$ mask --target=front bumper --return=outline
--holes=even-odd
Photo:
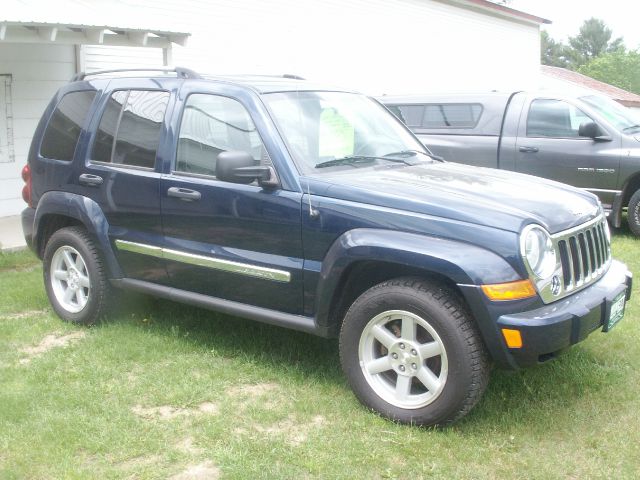
[[[607,273],[594,284],[583,290],[551,304],[532,310],[515,314],[501,315],[497,321],[498,329],[507,328],[520,330],[522,338],[522,347],[508,349],[514,363],[521,367],[531,365],[550,358],[563,349],[584,340],[591,332],[603,327],[609,304],[622,292],[626,290],[626,299],[630,299],[632,283],[632,274],[623,263],[613,260]]]

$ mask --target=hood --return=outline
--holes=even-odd
[[[560,183],[524,174],[452,163],[422,163],[414,166],[398,165],[344,169],[307,177],[309,190],[312,194],[392,208],[519,232],[525,224],[534,222],[540,224],[553,233],[578,225],[595,217],[600,211],[597,197],[591,193]]]

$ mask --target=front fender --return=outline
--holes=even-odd
[[[520,275],[511,267],[508,262],[493,252],[471,244],[440,238],[404,232],[374,229],[354,229],[343,234],[332,245],[323,260],[317,290],[317,306],[316,320],[319,325],[327,326],[331,322],[330,313],[332,300],[343,275],[353,263],[360,261],[377,261],[406,266],[423,270],[427,273],[435,273],[444,276],[459,285],[477,285],[507,282],[521,279]]]
[[[42,220],[47,215],[61,215],[78,220],[94,236],[103,255],[111,279],[124,277],[122,271],[117,261],[108,237],[109,225],[103,211],[97,203],[88,197],[67,192],[55,191],[49,191],[42,195],[35,213],[33,245],[39,245],[40,237],[43,233],[42,228]]]

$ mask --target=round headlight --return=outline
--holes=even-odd
[[[536,277],[544,279],[549,277],[554,273],[556,265],[556,255],[550,235],[540,226],[534,225],[526,228],[522,235],[521,243],[522,255],[529,267]]]

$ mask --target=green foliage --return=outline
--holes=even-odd
[[[622,36],[612,40],[612,32],[601,19],[591,18],[584,22],[579,31],[578,35],[569,38],[568,46],[562,42],[552,39],[546,31],[541,31],[541,64],[555,66],[575,70],[604,54],[626,52]]]
[[[601,55],[578,69],[580,73],[604,82],[635,93],[640,94],[640,52],[636,51],[625,51],[621,50],[612,53],[608,53]]]
[[[555,40],[549,36],[548,32],[543,30],[541,33],[541,64],[565,68],[569,68],[571,61],[570,50],[563,42]]]

